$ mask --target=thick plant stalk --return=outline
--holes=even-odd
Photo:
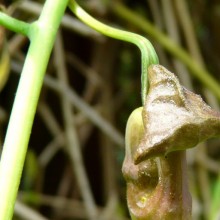
[[[25,157],[29,140],[37,104],[43,82],[44,75],[57,31],[68,2],[67,0],[47,0],[39,19],[37,21],[30,25],[24,22],[19,21],[1,13],[0,14],[0,23],[9,28],[24,34],[30,38],[31,42],[25,62],[18,88],[10,119],[1,157],[0,170],[0,220],[9,220],[12,218],[14,205],[19,185]]]
[[[183,219],[191,219],[191,198],[188,190],[186,170],[186,165],[185,150],[195,146],[200,142],[211,137],[220,135],[220,113],[213,110],[202,101],[201,97],[192,93],[181,86],[177,78],[170,72],[160,65],[152,65],[149,69],[149,79],[150,87],[145,106],[137,109],[130,116],[127,124],[126,133],[126,156],[124,161],[122,170],[127,183],[127,196],[129,209],[132,219],[137,220],[162,219],[168,220]]]

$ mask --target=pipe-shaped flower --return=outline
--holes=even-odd
[[[142,118],[142,112],[143,108],[141,107],[133,111],[128,120],[126,130],[126,152],[125,159],[123,163],[122,171],[127,184],[127,202],[132,220],[153,220],[155,219],[172,220],[180,219],[185,220],[191,220],[191,197],[189,193],[186,172],[187,167],[186,166],[185,152],[180,151],[169,154],[166,158],[163,156],[156,158],[151,158],[143,161],[138,164],[134,164],[132,152],[135,147],[139,145],[144,135],[144,126]]]
[[[139,145],[132,148],[132,152],[134,163],[137,164],[146,159],[162,155],[166,155],[170,152],[179,150],[183,150],[194,147],[200,142],[212,137],[219,136],[220,134],[220,113],[212,109],[204,102],[200,96],[193,93],[181,86],[176,76],[160,65],[151,65],[149,68],[149,91],[142,114],[144,126],[144,136]]]
[[[184,150],[195,146],[200,142],[209,138],[220,135],[220,113],[211,109],[208,105],[204,103],[201,97],[187,90],[181,86],[175,75],[159,65],[152,65],[149,69],[149,91],[144,106],[133,111],[128,120],[126,130],[126,153],[122,171],[127,183],[127,200],[130,213],[133,220],[149,220],[158,219],[169,220],[182,219],[191,220],[191,197],[188,188],[186,170],[187,171],[185,154]]]

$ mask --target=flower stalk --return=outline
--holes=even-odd
[[[111,27],[100,22],[92,17],[79,6],[75,0],[70,0],[69,3],[69,7],[74,14],[83,22],[92,28],[101,33],[109,37],[128,42],[135,44],[140,50],[141,52],[141,62],[142,66],[141,81],[141,87],[142,85],[141,91],[142,101],[143,105],[147,95],[148,89],[148,67],[152,64],[158,64],[159,62],[158,58],[153,46],[152,45],[149,40],[137,34]]]

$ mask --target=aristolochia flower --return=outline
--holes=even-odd
[[[191,220],[191,197],[189,192],[187,183],[185,149],[196,146],[199,142],[212,137],[220,135],[220,114],[212,109],[202,101],[201,97],[187,90],[180,85],[178,79],[170,72],[160,65],[154,65],[149,67],[149,92],[144,106],[133,111],[128,120],[126,130],[126,153],[122,171],[127,183],[127,200],[128,206],[132,220],[152,220],[156,219],[171,220],[180,219]]]
[[[181,86],[176,76],[160,65],[153,65],[149,67],[149,80],[150,86],[145,105],[142,113],[144,125],[144,137],[140,144],[133,149],[134,161],[136,164],[143,160],[148,158],[166,154],[173,151],[182,150],[196,146],[200,142],[215,136],[220,135],[220,113],[212,109],[204,102],[200,96],[193,93]]]

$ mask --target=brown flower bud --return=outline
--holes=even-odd
[[[183,150],[194,147],[200,142],[212,137],[220,135],[220,113],[211,109],[202,99],[201,97],[189,91],[181,86],[176,76],[160,65],[153,65],[149,67],[149,82],[150,84],[149,91],[143,111],[143,117],[145,130],[143,139],[139,145],[133,148],[134,162],[137,164],[146,159],[161,155],[166,155],[170,152],[179,150]]]

